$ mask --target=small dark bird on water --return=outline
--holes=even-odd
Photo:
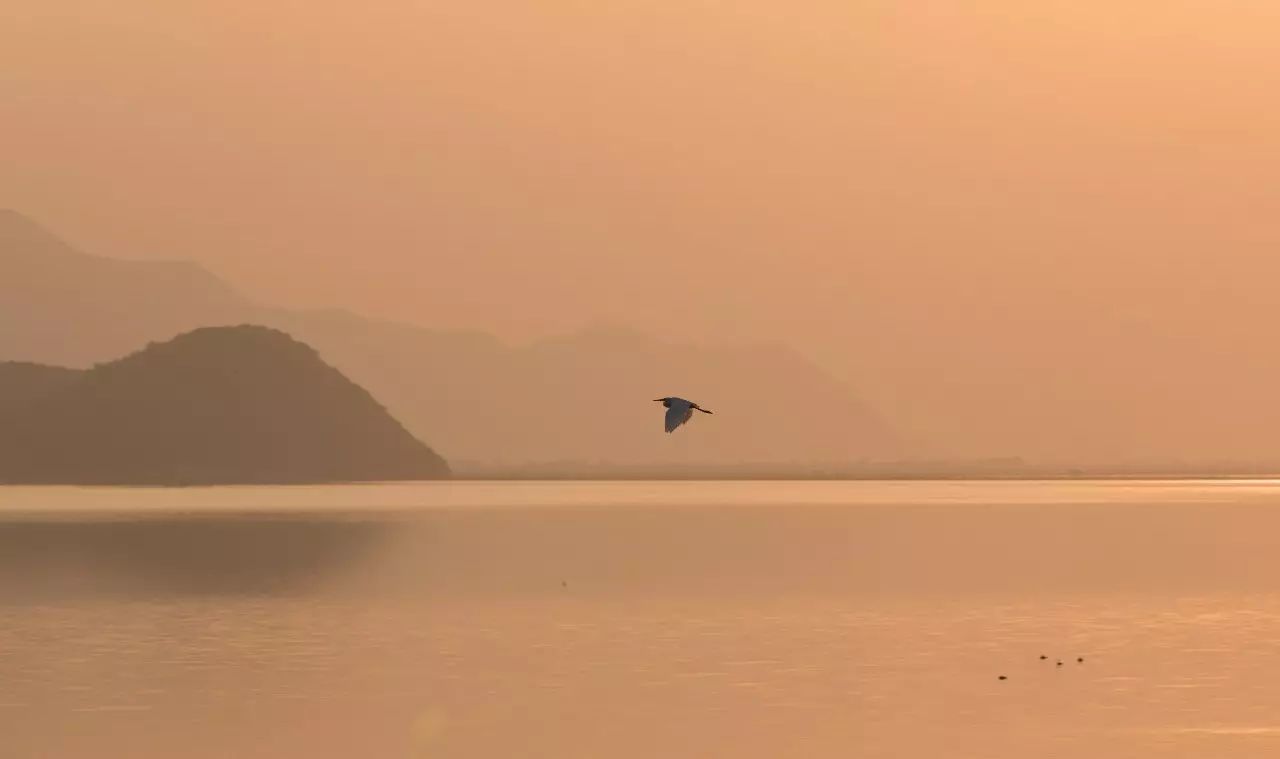
[[[1078,657],[1076,661],[1078,662],[1076,663],[1082,663],[1084,662],[1084,658],[1082,657]]]
[[[1043,655],[1043,654],[1039,656],[1039,659],[1043,661],[1048,659],[1047,655]]]
[[[1056,662],[1056,666],[1060,667],[1063,666],[1063,662],[1059,660],[1059,661]]]
[[[999,677],[998,675],[998,680],[1003,681],[1007,679],[1008,678],[1004,675],[1000,675]]]

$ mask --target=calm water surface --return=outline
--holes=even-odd
[[[130,489],[0,488],[0,757],[64,759],[418,757],[674,758],[754,757],[1276,757],[1280,748],[1280,481],[1087,483],[455,483],[297,488]]]

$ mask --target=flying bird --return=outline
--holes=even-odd
[[[694,410],[709,414],[714,413],[702,408],[696,403],[677,397],[666,397],[658,399],[654,402],[661,402],[667,410],[665,417],[665,432],[670,433],[690,419]]]

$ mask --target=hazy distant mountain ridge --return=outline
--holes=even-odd
[[[195,263],[176,261],[130,261],[101,258],[81,253],[36,223],[14,212],[0,210],[0,358],[74,366],[113,359],[150,340],[165,339],[197,327],[252,322],[259,308],[221,280]]]
[[[401,426],[370,394],[324,363],[313,349],[276,330],[254,326],[202,328],[67,378],[57,370],[45,368],[42,375],[60,385],[42,394],[29,393],[31,401],[0,416],[0,481],[29,483],[154,484],[288,483],[437,478],[449,474],[445,461]],[[15,372],[12,366],[0,370],[0,379]]]
[[[317,349],[325,359],[375,395],[409,429],[438,446],[451,460],[518,463],[560,461],[689,463],[807,461],[835,461],[899,455],[902,447],[888,424],[856,398],[850,389],[792,350],[779,346],[694,345],[660,340],[627,330],[597,329],[525,346],[510,346],[485,333],[441,331],[368,319],[341,310],[293,311],[257,305],[196,264],[112,260],[84,255],[17,213],[0,215],[0,358],[78,366],[112,358],[145,343],[204,326],[251,323],[279,328]],[[719,412],[670,436],[661,433],[661,409],[649,399],[674,394],[690,397]]]
[[[897,454],[902,448],[890,425],[854,397],[850,390],[795,352],[776,346],[704,346],[668,342],[629,331],[590,331],[524,346],[508,346],[486,335],[450,333],[359,320],[341,326],[288,315],[281,322],[293,334],[318,347],[330,362],[368,386],[409,428],[430,431],[431,439],[456,462],[648,462],[674,465],[722,462],[843,461]],[[718,412],[669,436],[662,432],[662,408],[651,399],[676,393],[693,398]]]

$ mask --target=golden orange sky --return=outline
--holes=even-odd
[[[1134,425],[1162,424],[1164,407],[1121,408],[1105,385],[1119,375],[1150,384],[1153,398],[1221,398],[1250,378],[1280,376],[1280,360],[1257,348],[1272,340],[1280,220],[1280,5],[1268,0],[1062,0],[565,2],[187,2],[0,0],[6,20],[0,27],[0,204],[38,218],[86,250],[119,257],[195,259],[264,300],[290,305],[338,306],[432,326],[478,328],[521,339],[605,321],[691,337],[783,340],[819,359],[908,428],[990,426],[989,450],[1024,453],[1055,444],[1006,435],[986,415],[997,405],[1020,419],[1039,413],[1054,437],[1091,434],[1076,421],[1081,410],[1130,414]],[[1072,400],[1047,412],[1038,398],[1069,393]],[[1192,411],[1204,426],[1218,423],[1209,403]]]

